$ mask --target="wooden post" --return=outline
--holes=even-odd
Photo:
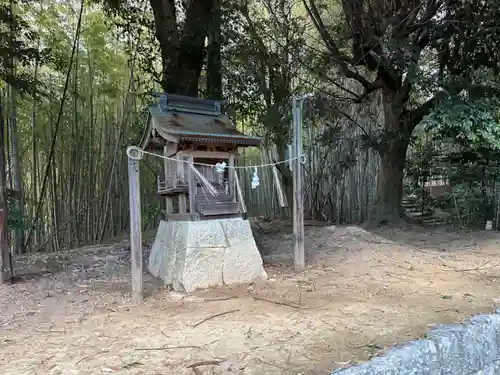
[[[182,183],[186,183],[185,174],[185,165],[182,153],[178,153],[176,157],[177,159],[177,170],[176,179],[182,181]],[[179,194],[178,198],[179,208],[179,213],[184,215],[187,211],[186,195],[183,193]],[[177,184],[173,186],[177,186]]]
[[[188,175],[189,197],[189,204],[190,214],[192,215],[196,213],[196,200],[195,198],[197,189],[196,188],[196,182],[194,173],[190,167],[188,170]],[[193,166],[194,168],[194,158],[192,152],[190,152],[188,158],[189,164]]]
[[[234,170],[235,162],[235,154],[231,153],[228,160],[228,176],[229,194],[232,198],[234,203],[235,201],[236,203],[235,182],[235,168]]]
[[[5,208],[0,208],[0,285],[12,280],[10,279],[14,276],[9,272],[8,267],[12,264],[10,257],[11,256],[9,246],[7,235],[7,230],[6,219],[7,217]],[[12,269],[9,270],[12,271]]]
[[[139,155],[135,158],[134,158],[137,152],[136,150],[127,150],[133,155],[129,155],[128,160],[129,186],[130,218],[130,236],[131,258],[132,292],[132,303],[140,303],[143,299],[142,291],[143,287],[142,252],[141,214],[140,190],[139,167]]]
[[[166,196],[166,209],[165,211],[167,215],[173,214],[174,212],[174,206],[173,197],[171,196]]]
[[[293,160],[293,194],[294,198],[293,207],[293,222],[294,244],[294,267],[296,271],[302,271],[305,267],[304,234],[304,208],[303,199],[302,176],[302,165],[300,156],[302,155],[302,100],[300,99],[293,98],[293,156],[296,160]]]
[[[171,175],[170,170],[171,168],[171,164],[169,159],[164,159],[164,178],[166,188],[169,185],[167,184],[167,180]],[[167,215],[168,215],[173,213],[173,200],[172,196],[166,196],[165,201],[165,211]],[[168,147],[164,145],[163,154],[166,158],[168,154]]]
[[[177,188],[177,187],[179,180],[182,180],[183,176],[181,176],[181,175],[183,171],[183,166],[181,161],[182,159],[182,157],[179,152],[176,156],[177,162],[176,162],[174,170],[176,170],[176,172],[172,174],[173,182],[173,187],[174,189]]]

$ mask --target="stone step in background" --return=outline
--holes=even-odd
[[[430,208],[425,203],[422,211],[422,201],[420,198],[409,196],[405,196],[402,201],[402,207],[407,215],[420,221],[424,225],[430,226],[445,225],[446,223],[446,219],[440,216],[436,215]]]

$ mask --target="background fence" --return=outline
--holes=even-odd
[[[359,223],[367,219],[368,209],[375,195],[377,170],[379,165],[379,158],[376,152],[363,144],[362,135],[376,131],[382,120],[375,100],[372,106],[368,106],[363,110],[352,113],[349,122],[343,117],[334,122],[305,120],[304,127],[303,150],[307,157],[304,167],[304,200],[306,217],[322,220],[327,220],[337,224]],[[282,209],[279,205],[271,167],[265,167],[258,170],[260,185],[255,189],[251,188],[253,170],[249,168],[242,170],[239,174],[249,217],[263,216],[272,219],[289,215],[292,208],[292,202],[288,202],[288,209]],[[240,165],[249,165],[264,164],[272,162],[270,155],[275,155],[275,148],[268,149],[248,149],[243,151],[238,161]]]

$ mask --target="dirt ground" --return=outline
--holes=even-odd
[[[129,289],[129,252],[125,242],[109,246],[89,247],[62,254],[47,254],[18,259],[15,266],[22,280],[15,284],[0,287],[0,373],[4,375],[104,374],[108,373],[161,375],[204,374],[260,374],[310,375],[329,374],[330,370],[368,359],[392,345],[421,337],[432,325],[459,321],[473,314],[491,312],[499,294],[498,280],[500,276],[498,254],[500,234],[493,232],[458,233],[442,229],[428,230],[420,228],[390,229],[368,232],[358,227],[306,226],[307,270],[299,275],[292,272],[291,226],[277,223],[259,223],[254,235],[263,254],[270,280],[263,283],[198,292],[188,297],[162,289],[158,282],[145,273],[147,299],[141,306],[131,306]]]

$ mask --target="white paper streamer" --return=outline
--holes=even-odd
[[[216,163],[215,168],[217,173],[223,173],[227,167],[227,164],[224,162],[220,163]]]
[[[252,179],[251,184],[252,189],[254,189],[260,185],[260,181],[257,172],[257,167],[255,167],[254,170]]]

